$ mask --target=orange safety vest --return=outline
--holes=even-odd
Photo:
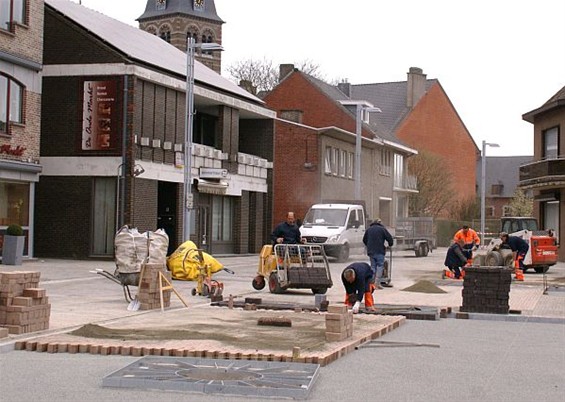
[[[463,239],[465,244],[473,244],[473,243],[478,246],[480,245],[480,239],[476,232],[473,229],[469,228],[466,234],[463,231],[463,229],[459,229],[454,236],[454,240],[456,243],[459,239]]]

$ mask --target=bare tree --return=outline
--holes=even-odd
[[[512,199],[510,203],[511,216],[523,216],[527,217],[532,216],[533,212],[533,200],[525,195],[522,189],[518,187],[515,191]]]
[[[412,175],[416,176],[418,193],[411,196],[409,203],[409,212],[411,216],[433,216],[431,217],[445,216],[445,210],[449,211],[453,203],[453,190],[452,177],[445,172],[445,161],[439,156],[423,151],[422,150],[419,154],[408,159],[408,168]]]
[[[248,59],[236,62],[226,68],[232,79],[239,84],[242,82],[247,82],[246,90],[256,95],[259,92],[272,90],[278,83],[279,79],[279,71],[278,66],[273,66],[273,61],[265,59],[261,60]],[[320,72],[320,68],[318,64],[310,60],[304,60],[294,64],[297,69],[307,74],[319,79],[324,80]]]

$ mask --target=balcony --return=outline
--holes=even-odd
[[[542,160],[530,163],[520,166],[519,171],[519,186],[524,189],[549,189],[565,187],[565,156],[561,156],[557,158]]]
[[[405,192],[416,193],[418,192],[417,187],[417,179],[415,176],[407,175],[403,175],[401,176],[395,176],[394,181],[394,191]]]

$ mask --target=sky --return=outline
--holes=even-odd
[[[522,120],[522,115],[541,106],[565,85],[565,0],[428,0],[379,1],[373,0],[350,0],[345,2],[334,0],[215,0],[217,13],[224,21],[222,39],[224,50],[222,57],[223,75],[227,76],[226,67],[242,60],[269,60],[276,66],[285,63],[299,64],[307,60],[317,64],[323,77],[331,82],[346,80],[353,84],[405,81],[410,67],[421,67],[428,78],[439,81],[480,150],[483,141],[496,144],[500,147],[487,147],[486,156],[533,155],[533,125]],[[72,0],[116,19],[137,27],[136,19],[144,12],[148,0]]]

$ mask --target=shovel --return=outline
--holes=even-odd
[[[127,310],[130,311],[138,311],[140,307],[140,303],[141,304],[137,298],[137,294],[136,297],[133,299],[131,301],[128,305]]]

